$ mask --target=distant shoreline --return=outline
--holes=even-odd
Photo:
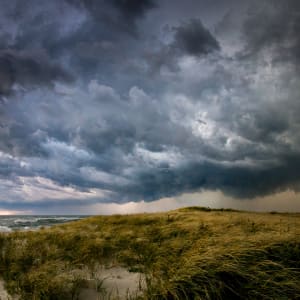
[[[21,231],[36,230],[42,228],[47,228],[55,225],[64,224],[70,222],[80,220],[90,216],[70,215],[15,215],[13,216],[0,216],[0,232],[8,232],[18,231],[23,230]]]

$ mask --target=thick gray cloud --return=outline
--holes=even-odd
[[[192,19],[187,23],[181,26],[176,28],[175,40],[173,47],[177,48],[190,55],[196,56],[200,56],[211,52],[220,49],[219,43],[212,35],[203,25],[201,21],[196,19]]]
[[[300,125],[299,27],[299,3],[293,0],[278,3],[273,1],[227,1],[187,1],[184,6],[181,1],[95,1],[91,0],[37,1],[4,1],[0,16],[0,160],[1,208],[41,210],[60,203],[65,208],[104,202],[150,201],[162,198],[205,189],[222,191],[238,198],[249,198],[281,191],[286,189],[299,190],[300,138]]]
[[[156,7],[156,2],[153,0],[143,0],[139,1],[135,0],[115,0],[111,1],[79,0],[65,0],[79,9],[85,10],[90,18],[85,25],[89,27],[89,33],[93,35],[99,33],[104,36],[117,35],[124,32],[136,37],[137,34],[136,21],[144,16],[150,10]],[[103,30],[103,26],[107,30]]]
[[[152,0],[144,0],[140,1],[136,0],[115,0],[111,2],[115,5],[115,6],[121,13],[123,16],[131,18],[135,18],[143,16],[147,10],[155,7],[156,5],[154,1]]]
[[[206,56],[209,54],[214,53],[220,50],[219,42],[216,39],[211,33],[202,23],[200,19],[191,19],[176,26],[175,26],[170,30],[173,34],[173,39],[171,42],[161,45],[158,50],[152,51],[148,51],[146,55],[147,61],[150,67],[151,73],[156,73],[164,67],[168,68],[172,72],[178,72],[178,62],[180,58],[185,55],[191,56],[199,58]]]
[[[57,64],[54,64],[48,61],[47,58],[40,58],[37,56],[23,54],[15,51],[0,51],[0,95],[6,95],[12,92],[13,87],[17,84],[25,88],[29,87],[32,88],[44,85],[48,86],[53,85],[53,82],[57,81],[66,82],[70,82],[74,79],[67,71]]]

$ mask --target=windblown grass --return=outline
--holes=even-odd
[[[104,216],[94,217],[37,231],[27,232],[18,232],[0,235],[0,274],[4,279],[9,292],[19,294],[22,299],[76,299],[79,291],[85,284],[86,275],[84,271],[88,268],[91,278],[98,266],[121,265],[132,271],[137,271],[145,274],[147,290],[138,299],[300,299],[300,214],[258,213],[241,212],[230,210],[212,210],[207,208],[191,207],[165,213],[149,214]]]

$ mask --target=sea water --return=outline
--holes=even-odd
[[[41,227],[48,227],[53,225],[60,224],[88,217],[86,216],[74,216],[66,215],[62,216],[62,215],[57,216],[53,215],[49,215],[45,216],[46,215],[26,216],[15,215],[13,216],[0,216],[0,232],[10,232],[16,230],[32,230],[37,229]]]

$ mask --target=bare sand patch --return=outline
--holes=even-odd
[[[92,300],[123,299],[127,299],[131,296],[134,296],[142,293],[142,292],[145,287],[145,279],[143,274],[134,272],[130,272],[124,268],[120,267],[113,267],[108,269],[104,268],[99,268],[92,278],[88,280],[88,284],[86,288],[81,288],[79,295],[79,300]]]
[[[0,281],[0,300],[16,300],[20,299],[16,296],[12,296],[8,294],[6,290],[4,284],[4,282],[1,278]]]
[[[4,284],[2,280],[0,280],[0,300],[9,300],[11,299],[7,292],[6,291],[4,287]]]

